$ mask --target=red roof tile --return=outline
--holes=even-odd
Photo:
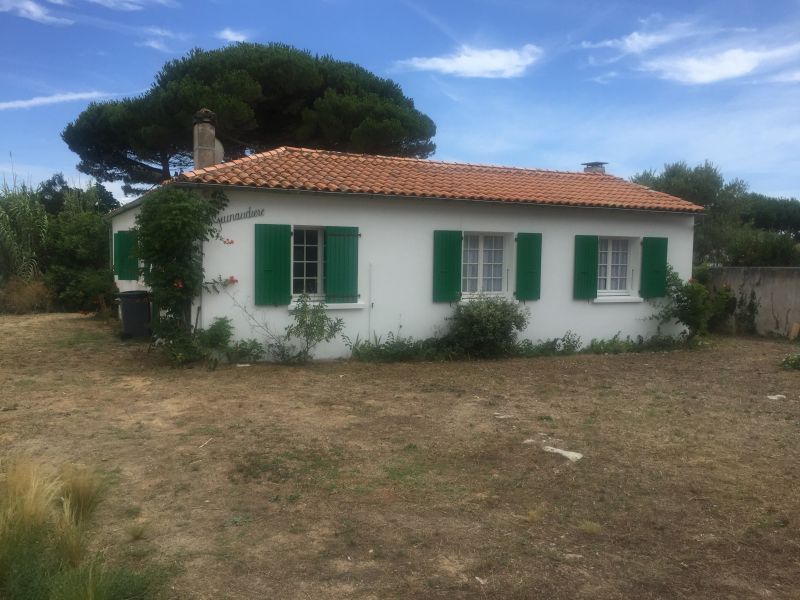
[[[656,191],[608,174],[538,170],[347,153],[290,147],[281,148],[178,175],[172,182],[218,184],[261,188],[472,200],[681,212],[702,212],[702,207],[676,197]]]

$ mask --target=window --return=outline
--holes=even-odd
[[[286,224],[259,224],[255,225],[255,264],[255,304],[259,306],[270,306],[290,305],[294,296],[304,293],[312,296],[315,302],[324,300],[326,304],[345,304],[358,302],[358,245],[360,236],[358,227],[332,226],[322,227],[293,226]]]
[[[631,278],[629,254],[630,250],[630,240],[617,238],[599,238],[598,245],[597,290],[598,295],[628,295],[630,291],[630,282]]]
[[[504,254],[505,240],[503,235],[497,235],[464,234],[462,249],[462,293],[466,294],[503,292],[504,268]]]
[[[292,291],[293,295],[307,294],[313,296],[323,294],[323,275],[324,271],[323,254],[324,231],[318,228],[303,228],[295,227],[293,232],[292,283]]]

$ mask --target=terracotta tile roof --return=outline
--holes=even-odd
[[[608,174],[538,170],[357,154],[289,147],[280,148],[179,175],[170,182],[219,184],[261,188],[472,200],[684,212],[702,212],[702,207],[676,197],[661,193]]]

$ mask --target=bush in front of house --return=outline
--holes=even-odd
[[[453,360],[475,358],[501,358],[518,354],[517,334],[529,324],[529,314],[526,308],[518,303],[501,297],[482,296],[456,306],[452,315],[448,320],[448,327],[443,336],[418,339],[389,332],[385,338],[376,336],[371,340],[350,339],[345,337],[345,342],[351,351],[352,359],[368,362],[392,362],[422,360]]]
[[[503,297],[486,296],[458,304],[449,320],[449,329],[442,339],[442,344],[452,349],[454,354],[469,358],[497,358],[513,354],[517,339],[517,334],[527,327],[530,316],[528,310],[518,302]]]

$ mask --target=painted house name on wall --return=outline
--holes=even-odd
[[[263,216],[265,209],[261,208],[254,209],[250,206],[247,211],[233,213],[219,217],[215,222],[218,224],[222,224],[240,220]]]

